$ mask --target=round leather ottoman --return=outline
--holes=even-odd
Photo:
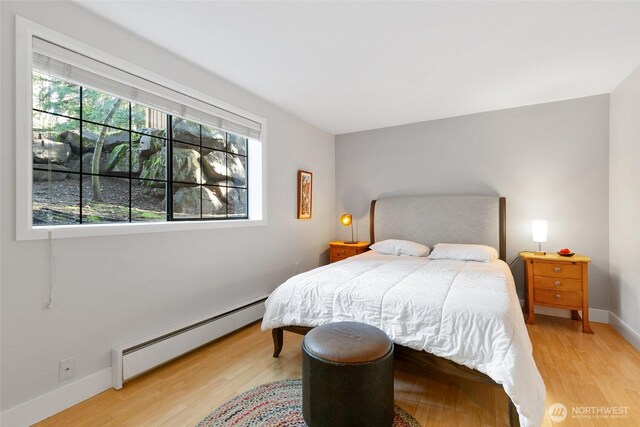
[[[303,363],[302,369],[303,417],[309,427],[389,427],[393,425],[394,412],[393,363],[393,343],[384,332],[375,327],[355,322],[336,322],[314,328],[305,336],[302,343]]]

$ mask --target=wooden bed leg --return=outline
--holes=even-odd
[[[509,423],[510,427],[520,427],[519,419],[519,415],[517,411],[515,406],[509,397],[508,396],[509,410]]]
[[[272,335],[274,348],[273,357],[276,358],[278,357],[282,349],[283,345],[283,330],[280,328],[275,328],[273,329],[272,330]]]

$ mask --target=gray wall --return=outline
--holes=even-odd
[[[531,234],[532,219],[547,219],[549,224],[548,242],[542,248],[552,252],[565,246],[592,257],[590,269],[590,307],[609,310],[608,186],[609,95],[591,97],[478,114],[336,136],[336,218],[342,212],[353,212],[358,218],[358,231],[360,240],[368,240],[368,208],[370,199],[398,195],[499,195],[507,197],[507,254],[510,262],[519,251],[536,249]],[[523,295],[523,267],[518,260],[513,267],[521,299]],[[335,221],[337,238],[347,238],[348,230]]]
[[[5,410],[66,384],[58,382],[58,360],[75,356],[77,361],[75,380],[110,367],[110,349],[131,341],[217,311],[270,291],[294,273],[294,262],[299,260],[301,269],[309,269],[326,261],[326,243],[334,237],[334,137],[286,113],[251,94],[158,47],[143,40],[71,3],[61,2],[4,2],[0,3],[2,31],[2,56],[1,189],[1,408]],[[45,309],[49,279],[46,241],[15,241],[15,114],[14,52],[15,14],[21,15],[128,61],[268,119],[268,152],[267,226],[58,240],[54,242],[57,264],[56,309]],[[296,221],[296,169],[305,169],[314,172],[314,218],[309,221]]]
[[[640,241],[640,70],[639,66],[632,74],[619,85],[611,95],[610,183],[610,206],[609,210],[610,238],[611,311],[635,331],[637,344],[640,331],[640,264],[636,258]]]

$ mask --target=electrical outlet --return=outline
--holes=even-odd
[[[300,272],[299,267],[299,261],[296,261],[294,264],[294,274],[298,274]]]
[[[59,365],[59,381],[63,381],[72,378],[75,374],[75,358],[66,359],[60,360]]]

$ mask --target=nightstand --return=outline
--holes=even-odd
[[[348,244],[341,241],[334,241],[329,243],[330,249],[330,263],[340,261],[350,257],[356,255],[363,253],[369,250],[370,242],[359,242],[352,244]]]
[[[534,324],[534,309],[535,305],[571,310],[573,320],[581,320],[578,310],[582,310],[582,332],[587,333],[593,333],[590,327],[589,320],[588,291],[588,265],[590,261],[589,257],[577,254],[571,257],[563,257],[554,253],[538,254],[531,252],[524,252],[519,255],[523,258],[525,269],[528,315],[526,324]]]

